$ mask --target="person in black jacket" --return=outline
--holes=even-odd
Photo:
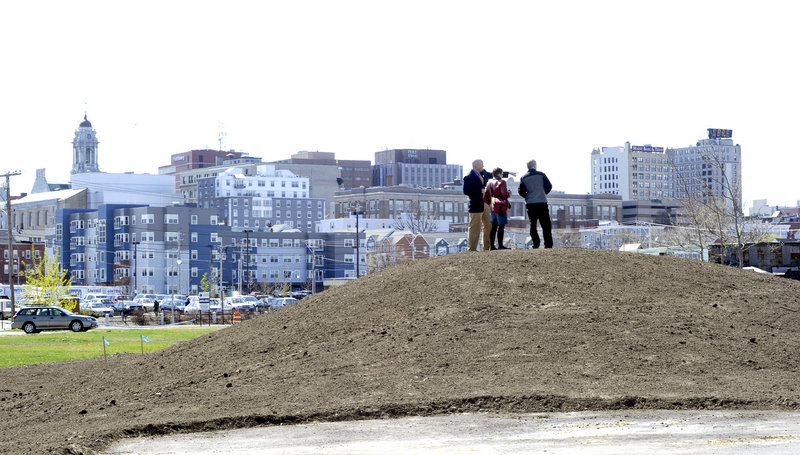
[[[490,207],[483,200],[483,193],[487,184],[493,176],[483,168],[483,160],[476,160],[472,162],[473,168],[472,172],[464,177],[463,186],[463,193],[469,197],[468,251],[477,251],[479,241],[481,233],[481,224],[483,232],[483,251],[489,251],[491,244],[490,234],[491,228],[491,218]]]
[[[533,243],[533,249],[539,248],[540,240],[537,230],[537,220],[541,226],[545,248],[553,248],[553,242],[551,228],[551,220],[546,196],[552,189],[552,185],[548,178],[544,173],[537,171],[537,164],[535,160],[532,160],[527,163],[528,171],[521,179],[518,192],[521,196],[525,198],[527,211],[530,222],[530,233]]]

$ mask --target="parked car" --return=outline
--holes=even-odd
[[[255,305],[253,302],[245,300],[245,298],[241,296],[235,297],[229,297],[224,299],[224,303],[227,307],[229,304],[233,311],[255,311]]]
[[[103,299],[109,302],[93,301],[82,304],[81,309],[90,312],[91,315],[95,317],[99,317],[107,315],[112,316],[114,315],[114,309],[112,304],[109,299]]]
[[[297,301],[297,299],[290,297],[285,297],[281,298],[272,298],[269,304],[271,309],[278,309],[289,304],[293,303]]]
[[[163,300],[159,300],[160,308],[159,306],[160,311],[172,311],[173,307],[175,311],[183,312],[186,303],[187,297],[184,295],[176,294],[175,296],[171,295]]]
[[[127,316],[141,312],[145,311],[144,307],[139,303],[129,300],[122,300],[114,303],[114,308],[116,312],[122,315]]]
[[[189,304],[185,306],[183,310],[185,314],[195,314],[199,313],[201,309],[199,300],[195,301],[196,300],[192,300]]]
[[[184,307],[184,314],[198,314],[200,311],[200,304],[199,299],[190,299],[190,303]],[[211,298],[209,301],[209,308],[208,312],[221,312],[221,307],[219,299],[215,298]],[[226,311],[231,311],[230,305],[226,305]]]
[[[292,292],[290,297],[296,298],[294,299],[300,300],[310,295],[312,296],[311,291],[305,290],[301,290],[301,291]]]
[[[220,312],[223,310],[223,306],[222,301],[218,298],[211,298],[210,301],[210,311],[215,312]],[[229,304],[224,307],[225,312],[229,312],[233,309],[232,308]]]
[[[14,316],[12,323],[12,329],[21,329],[25,332],[30,334],[45,330],[51,330],[68,329],[74,332],[78,332],[98,327],[98,321],[94,317],[75,314],[63,308],[52,306],[33,306],[20,309]]]
[[[133,299],[133,301],[137,301],[137,302],[143,299],[146,299],[155,300],[157,296],[156,294],[137,294]]]
[[[0,313],[2,313],[4,319],[5,318],[10,318],[11,316],[10,303],[10,299],[3,297],[1,298],[0,299]]]
[[[258,299],[254,296],[246,295],[247,296],[242,296],[242,297],[246,303],[250,303],[253,307],[254,311],[258,307],[260,303]]]
[[[155,302],[152,298],[148,298],[143,297],[136,299],[133,302],[137,304],[142,306],[144,309],[144,311],[149,312],[153,311]]]
[[[108,294],[93,293],[90,293],[83,297],[83,301],[86,302],[98,301],[99,300],[107,299],[111,300]]]

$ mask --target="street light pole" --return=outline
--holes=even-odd
[[[180,249],[178,252],[179,257],[176,261],[177,265],[177,276],[178,280],[176,288],[178,294],[180,294],[181,276],[181,269],[182,259],[180,259]],[[172,313],[172,323],[174,324],[175,319],[174,316],[174,311],[176,303],[175,299],[176,295],[174,293],[171,307]]]

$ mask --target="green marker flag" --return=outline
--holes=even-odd
[[[143,348],[144,341],[145,342],[149,343],[152,341],[142,334],[141,336],[140,334],[140,346],[142,355],[144,353]]]

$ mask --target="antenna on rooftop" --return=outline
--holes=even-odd
[[[222,151],[223,149],[223,139],[227,137],[227,133],[224,129],[224,124],[221,122],[218,123],[219,134],[218,138],[219,144],[219,150]]]

